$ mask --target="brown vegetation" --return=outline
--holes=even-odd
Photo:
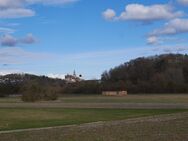
[[[31,82],[24,84],[23,88],[22,89],[22,100],[28,102],[33,102],[43,100],[57,100],[58,96],[58,89],[55,89],[57,88],[49,85],[42,85],[40,84],[36,81],[31,81],[33,82],[29,81]]]
[[[111,71],[107,71],[102,74],[102,80],[103,90],[110,91],[117,91],[126,90],[130,93],[188,93],[188,55],[172,54],[168,54],[166,55],[154,56],[146,58],[138,58],[129,62],[123,64],[110,70]]]

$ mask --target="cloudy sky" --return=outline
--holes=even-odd
[[[87,79],[99,78],[102,72],[105,70],[118,65],[136,57],[147,56],[164,53],[188,53],[188,0],[127,0],[0,0],[0,74],[20,72],[32,73],[40,75],[47,75],[53,77],[63,77],[64,74],[71,73],[76,70],[78,74],[82,74]]]

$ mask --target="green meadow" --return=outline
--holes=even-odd
[[[157,115],[164,114],[170,114],[175,113],[184,112],[188,111],[188,110],[179,109],[173,110],[175,109],[166,109],[148,110],[144,109],[140,110],[135,109],[131,110],[125,109],[75,109],[47,108],[43,109],[21,108],[1,108],[0,111],[0,130],[2,131],[6,130],[25,129],[31,128],[50,127],[56,126],[69,125],[87,123],[101,121],[123,120],[124,119],[140,117]]]

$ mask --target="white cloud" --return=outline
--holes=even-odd
[[[3,9],[12,8],[17,8],[21,7],[24,1],[22,0],[0,0],[0,7],[1,9],[5,8]]]
[[[159,42],[161,43],[169,41],[171,42],[173,41],[180,42],[178,41],[183,41],[183,40],[175,38],[175,39],[170,35],[176,35],[184,33],[188,33],[188,19],[173,19],[166,23],[163,27],[156,29],[152,32],[149,35],[147,39],[147,43],[150,44],[158,44]],[[166,38],[167,37],[169,38]]]
[[[3,36],[2,36],[0,40],[2,46],[10,46],[10,47],[18,45],[17,44],[17,39],[14,37],[8,34],[7,34]]]
[[[178,45],[166,46],[158,46],[155,48],[153,48],[153,51],[155,52],[158,51],[156,52],[167,53],[183,53],[188,51],[188,46],[186,45],[180,45],[176,44]]]
[[[111,20],[116,16],[116,12],[112,9],[108,9],[102,13],[103,17],[107,20]]]
[[[8,47],[4,48],[0,48],[0,64],[21,64],[33,62],[40,60],[40,61],[44,59],[45,60],[53,58],[54,57],[50,54],[44,53],[38,53],[26,51],[19,47]]]
[[[183,15],[183,12],[179,11],[174,11],[173,7],[171,5],[165,4],[159,4],[148,6],[147,6],[140,4],[130,4],[125,7],[125,11],[123,11],[120,15],[120,16],[114,16],[110,17],[113,18],[117,20],[131,20],[136,21],[149,22],[161,20],[166,20],[175,18],[179,17]]]
[[[0,0],[0,18],[14,18],[27,17],[34,16],[35,14],[35,12],[33,10],[25,8],[25,1],[23,0]]]
[[[37,39],[33,36],[34,35],[30,33],[28,34],[23,38],[19,40],[21,41],[19,42],[26,44],[32,44],[37,42]]]
[[[188,33],[188,19],[174,19],[165,24],[165,26],[161,28],[155,30],[150,34],[153,35],[157,36],[164,35],[171,35],[184,33]]]
[[[76,2],[79,0],[27,0],[25,1],[31,4],[35,4],[40,3],[50,5],[50,4],[54,5],[55,3],[55,5],[60,4],[67,4]]]
[[[4,18],[2,19],[9,18],[19,18],[26,17],[30,17],[35,15],[35,12],[34,11],[30,9],[20,8],[10,8],[6,9],[0,9],[0,18]]]
[[[1,46],[5,46],[10,47],[17,46],[19,44],[32,44],[36,42],[36,38],[31,34],[29,34],[22,38],[17,38],[9,34],[4,34],[6,35],[3,35],[0,39]]]
[[[56,5],[62,5],[75,2],[79,0],[0,0],[0,18],[15,18],[30,17],[35,15],[35,11],[31,10],[33,9],[28,8],[29,5],[35,4],[39,4]]]
[[[188,4],[188,0],[177,0],[180,4],[185,5],[187,6]]]
[[[154,36],[149,36],[147,40],[148,45],[149,44],[153,44],[151,45],[156,44],[158,43],[158,37]]]
[[[16,32],[15,31],[15,30],[11,28],[1,27],[0,28],[0,33],[4,33],[8,34]]]

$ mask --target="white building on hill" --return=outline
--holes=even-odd
[[[68,83],[73,83],[83,81],[83,79],[81,79],[82,75],[77,76],[75,71],[74,70],[73,75],[68,74],[66,75],[65,76],[65,81]]]

